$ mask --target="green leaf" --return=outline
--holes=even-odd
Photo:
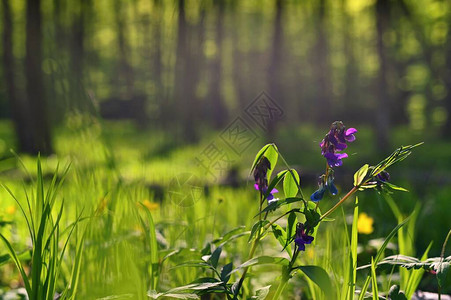
[[[267,199],[272,190],[276,187],[276,186],[284,177],[288,172],[288,170],[284,170],[284,171],[279,172],[270,183],[268,187],[267,191],[264,195],[264,198]],[[269,174],[268,177],[269,179]]]
[[[277,163],[278,157],[278,150],[275,144],[268,144],[261,148],[261,149],[257,154],[255,158],[251,168],[251,172],[253,171],[258,163],[262,157],[263,156],[265,156],[269,161],[271,165],[271,169],[267,171],[267,176],[268,180],[270,180],[272,172],[274,169]]]
[[[398,285],[393,285],[390,289],[388,295],[389,293],[389,299],[394,300],[407,300],[407,298],[405,294],[401,291]]]
[[[251,299],[258,300],[265,300],[269,292],[271,285],[270,285],[263,287],[256,290],[256,295],[251,297]]]
[[[354,175],[354,186],[359,186],[363,181],[369,169],[369,165],[367,164],[366,164],[360,168]]]
[[[384,182],[384,185],[389,188],[393,190],[401,191],[406,192],[408,192],[408,190],[404,188],[397,186],[389,182]]]
[[[250,172],[252,172],[255,168],[257,164],[264,155],[266,152],[268,148],[272,146],[272,144],[268,144],[266,145],[260,149],[255,158],[252,165]],[[273,167],[272,164],[271,167]]]
[[[283,246],[287,248],[287,250],[290,249],[289,252],[291,258],[291,247],[289,247],[289,243],[294,239],[294,237],[296,230],[297,221],[297,217],[295,212],[291,212],[288,217],[287,228],[287,238],[285,246]]]
[[[199,291],[209,289],[213,287],[217,287],[217,286],[222,284],[222,282],[204,282],[202,283],[194,283],[179,287],[174,288],[163,294],[167,295],[169,293],[173,293],[178,292],[192,290]]]
[[[233,263],[231,262],[223,267],[221,271],[220,277],[223,282],[226,283],[229,281],[230,277],[230,272],[232,271],[233,267]]]
[[[286,250],[290,257],[292,256],[291,252],[291,248],[288,244],[288,239],[287,234],[283,228],[279,225],[277,224],[273,224],[272,227],[272,231],[275,237],[279,242],[282,247]]]
[[[417,288],[422,278],[425,271],[424,269],[421,269],[417,270],[412,270],[408,279],[407,286],[405,289],[405,297],[409,299],[411,299]],[[432,242],[431,242],[423,254],[421,258],[421,261],[426,260],[428,256],[428,252],[432,246]]]
[[[265,156],[269,161],[271,165],[271,169],[269,170],[268,170],[267,174],[268,182],[270,179],[273,171],[274,171],[277,164],[279,153],[278,155],[278,150],[275,144],[271,144],[271,145],[267,150],[265,153]]]
[[[403,160],[408,157],[411,153],[412,149],[419,146],[423,144],[424,143],[419,143],[415,145],[402,146],[394,151],[392,154],[377,164],[371,171],[369,177],[373,177],[377,175],[392,165]]]
[[[259,230],[267,224],[270,222],[267,220],[258,220],[253,226],[251,230],[251,233],[248,242],[252,241],[252,238],[253,240],[255,234],[259,232]]]
[[[148,296],[154,299],[157,299],[161,297],[162,296],[170,298],[181,299],[200,299],[200,297],[199,296],[195,294],[185,293],[175,294],[177,293],[164,293],[166,294],[158,293],[156,297],[151,294],[148,294]]]
[[[410,218],[410,216],[409,216],[396,226],[390,233],[386,238],[383,244],[379,250],[378,251],[374,260],[375,265],[377,265],[380,261],[385,250],[387,246],[390,241],[398,231],[401,228],[407,223]],[[363,300],[368,288],[371,278],[371,277],[372,276],[368,275],[360,293],[359,300]]]
[[[28,295],[32,295],[32,289],[29,280],[23,267],[16,253],[7,239],[0,233],[0,238],[6,246],[8,251],[8,253],[14,262],[20,273],[26,289]]]
[[[325,293],[326,297],[326,299],[333,299],[333,287],[331,281],[327,272],[322,268],[318,266],[310,265],[306,265],[308,266],[299,266],[294,269],[299,269],[311,280],[320,287],[321,290]]]
[[[267,212],[275,211],[276,210],[283,206],[301,201],[302,201],[302,198],[286,198],[288,199],[280,200],[272,202],[262,210],[262,212],[253,217],[259,216],[257,215],[263,214]]]
[[[265,256],[259,256],[261,257],[256,257],[249,260],[245,262],[230,272],[229,276],[230,275],[244,268],[256,265],[271,264],[275,264],[284,266],[288,266],[289,264],[289,260],[285,258],[281,257]]]
[[[222,251],[222,247],[217,247],[211,255],[209,259],[209,261],[214,268],[216,268],[218,263],[219,258]]]
[[[358,220],[359,210],[358,197],[356,197],[354,211],[352,227],[351,232],[351,240],[350,245],[351,249],[350,254],[350,263],[351,263],[348,282],[349,282],[348,297],[354,298],[355,293],[356,279],[357,256],[358,240]]]
[[[300,184],[300,179],[299,175],[296,170],[290,168],[289,173],[286,174],[283,182],[283,186],[285,197],[288,198],[296,197]]]
[[[222,236],[212,241],[211,243],[216,244],[220,243],[219,242],[223,243],[227,241],[235,235],[235,233],[236,233],[244,229],[246,227],[244,226],[240,226],[235,228],[234,228],[226,233]]]
[[[379,299],[378,294],[377,278],[375,270],[376,268],[373,258],[372,256],[371,261],[371,269],[372,287],[372,292],[373,300],[377,300]]]

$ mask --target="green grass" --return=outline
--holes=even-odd
[[[235,267],[246,261],[250,245],[245,233],[256,221],[259,200],[251,181],[239,188],[217,186],[208,178],[201,183],[209,186],[208,193],[203,193],[192,206],[179,206],[166,196],[162,203],[158,202],[152,184],[166,188],[176,174],[191,172],[203,179],[205,174],[192,160],[211,142],[218,139],[217,133],[209,133],[197,144],[181,147],[166,133],[158,130],[137,132],[130,123],[100,123],[90,117],[75,115],[68,119],[67,126],[57,129],[55,141],[56,155],[41,159],[42,172],[36,172],[37,158],[21,154],[28,175],[7,149],[14,141],[9,123],[0,123],[0,133],[6,146],[0,149],[3,159],[0,163],[0,180],[10,191],[0,189],[0,220],[14,222],[0,227],[0,232],[15,250],[0,246],[0,258],[9,253],[15,259],[0,263],[0,289],[5,290],[17,286],[18,273],[12,269],[14,260],[25,278],[29,278],[29,292],[33,299],[50,299],[54,290],[69,298],[76,295],[78,299],[100,299],[115,295],[120,299],[147,299],[148,290],[164,292],[190,283],[202,277],[212,276],[211,271],[180,265],[185,262],[198,260],[209,243],[212,250],[220,244],[214,240],[239,226],[243,236],[224,244],[218,263],[221,267],[232,261]],[[373,192],[360,193],[358,206],[351,200],[332,216],[335,220],[320,226],[314,245],[298,258],[300,264],[321,266],[330,276],[335,294],[341,299],[348,299],[368,281],[369,291],[375,291],[375,277],[366,271],[355,271],[355,266],[369,264],[374,258],[374,273],[383,284],[376,286],[379,294],[387,293],[391,283],[396,281],[394,273],[401,273],[401,279],[396,283],[411,293],[422,274],[413,270],[386,269],[376,265],[385,255],[396,254],[437,256],[451,223],[443,211],[449,210],[449,187],[419,186],[412,178],[408,170],[433,172],[439,176],[448,174],[447,150],[451,144],[436,140],[419,148],[404,166],[396,166],[392,174],[393,182],[409,189],[409,193],[396,193],[393,197],[397,209]],[[306,173],[319,173],[324,163],[319,151],[318,143],[324,134],[323,129],[305,126],[281,131],[279,147],[291,165],[299,167],[302,187],[307,197],[317,187],[302,180]],[[353,173],[364,163],[377,163],[383,156],[376,151],[371,131],[363,127],[344,168]],[[272,296],[277,288],[273,281],[282,273],[279,265],[262,265],[253,267],[243,287],[245,296],[253,296],[252,291],[271,285],[267,295]],[[284,299],[302,293],[307,299],[327,299],[318,286],[299,271],[284,289]],[[369,246],[371,240],[385,237],[421,202],[422,208],[414,222],[408,223],[393,240],[400,250],[385,249],[384,256]],[[246,177],[255,154],[264,142],[259,139],[250,149],[235,159],[241,176]],[[280,244],[268,234],[256,250],[256,255],[284,255]],[[365,212],[375,219],[375,231],[370,235],[357,234],[356,221],[360,212]],[[22,205],[30,201],[32,218],[24,206],[28,220],[22,216],[15,200],[9,194],[13,194]],[[319,206],[326,212],[337,199],[325,198]],[[393,134],[404,144],[411,142],[401,129]],[[72,166],[60,187],[55,184],[64,178],[65,170],[56,166],[68,164]],[[69,233],[65,228],[74,228],[63,256],[61,252]],[[46,225],[41,235],[42,244],[38,247],[39,226],[43,221]],[[436,283],[426,279],[423,288],[436,289]],[[231,282],[238,280],[240,272],[231,275]],[[150,203],[158,203],[150,208],[141,204]],[[46,265],[37,270],[29,265]],[[12,205],[17,209],[14,213],[7,209]],[[182,292],[190,294],[193,290],[187,289]],[[284,220],[277,223],[285,228]],[[432,239],[435,244],[427,248]],[[352,175],[347,182],[352,185]],[[442,158],[443,164],[436,163]]]

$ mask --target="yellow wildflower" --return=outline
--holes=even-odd
[[[13,215],[16,211],[16,207],[13,205],[11,205],[6,208],[6,213],[10,215]]]
[[[358,232],[362,234],[371,234],[374,230],[373,226],[374,220],[374,219],[363,212],[364,213],[359,214],[357,225],[358,229]]]
[[[147,199],[146,199],[141,203],[151,211],[156,210],[159,208],[159,204],[154,202],[151,202]]]

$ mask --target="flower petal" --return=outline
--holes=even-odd
[[[279,198],[275,198],[271,199],[268,199],[268,204],[270,204],[274,202],[276,202],[280,200]]]
[[[325,188],[321,188],[319,189],[312,194],[310,198],[313,202],[317,202],[320,201],[323,197],[325,192]]]
[[[346,131],[345,136],[346,141],[351,142],[352,142],[356,139],[354,135],[357,131],[355,128],[350,128]]]
[[[344,143],[339,143],[336,145],[336,149],[339,151],[341,151],[347,148],[347,145]]]
[[[349,157],[348,156],[348,154],[344,153],[339,153],[335,154],[337,159],[341,159]]]
[[[327,187],[329,191],[332,195],[334,195],[338,194],[338,191],[336,187],[333,182],[332,180],[331,182],[329,182],[327,183]]]
[[[304,237],[303,235],[303,240],[305,244],[311,244],[313,242],[314,238],[315,237],[311,236],[305,235]]]
[[[347,128],[345,135],[347,136],[358,132],[355,128],[349,128],[348,130]]]
[[[302,238],[297,238],[296,240],[295,238],[295,243],[296,243],[300,251],[305,251],[305,246],[304,242]]]

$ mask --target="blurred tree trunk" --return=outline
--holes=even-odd
[[[53,0],[53,18],[55,34],[55,40],[57,47],[57,49],[63,49],[63,48],[65,44],[65,35],[63,30],[62,21],[62,11],[64,11],[65,5],[65,1],[57,0]]]
[[[179,120],[181,128],[181,132],[183,140],[189,142],[195,142],[197,138],[196,130],[195,126],[196,122],[196,116],[198,112],[196,108],[195,93],[195,83],[193,77],[196,78],[199,71],[192,60],[193,58],[192,50],[193,44],[190,42],[188,26],[185,13],[186,9],[186,0],[178,0],[178,12],[176,58],[175,75],[175,104],[173,111],[176,112],[176,118],[172,117],[171,119]]]
[[[88,0],[77,0],[75,4],[78,9],[74,13],[74,17],[72,25],[72,35],[70,51],[70,59],[72,74],[70,74],[71,78],[71,90],[72,104],[74,107],[78,107],[82,104],[85,97],[83,83],[83,71],[85,51],[84,50],[85,22],[85,12],[89,5]]]
[[[319,122],[328,124],[332,122],[332,92],[331,72],[329,62],[329,54],[327,40],[327,36],[325,31],[326,9],[326,0],[319,0],[319,5],[317,15],[317,40],[314,49],[314,56],[316,59],[314,65],[316,73],[316,89],[317,93],[316,96],[318,100],[317,103],[318,110],[316,116],[317,116],[316,120]]]
[[[32,147],[21,150],[28,152],[33,153],[41,152],[40,153],[46,155],[53,153],[52,152],[50,126],[47,112],[47,107],[44,88],[42,67],[42,51],[41,47],[42,43],[41,16],[40,8],[41,4],[41,0],[26,0],[26,55],[25,62],[26,84],[26,90],[28,105],[31,113],[30,118],[32,121],[32,127],[27,129],[33,133],[33,142]]]
[[[445,45],[444,50],[446,54],[446,62],[445,69],[443,72],[443,77],[447,92],[445,99],[444,98],[445,107],[447,114],[447,118],[443,130],[443,136],[446,138],[451,139],[451,20],[448,20],[448,28],[446,41]]]
[[[279,103],[282,108],[284,98],[282,86],[284,82],[282,67],[283,36],[282,20],[283,8],[283,0],[276,0],[276,8],[272,41],[272,45],[270,61],[268,72],[268,81],[269,93],[272,98]],[[268,139],[273,141],[275,140],[276,124],[276,120],[270,118],[268,121],[267,133]]]
[[[357,121],[363,121],[364,117],[355,111],[355,115],[352,114],[352,111],[347,108],[354,106],[359,102],[359,70],[356,63],[354,48],[354,39],[352,34],[353,24],[353,18],[348,13],[346,9],[347,3],[350,0],[342,0],[341,7],[343,11],[343,41],[345,61],[344,76],[344,82],[345,88],[343,96],[343,105],[340,110],[340,113],[343,117],[343,119],[351,119]],[[362,110],[359,106],[357,109]]]
[[[209,100],[213,106],[212,107],[213,125],[218,129],[224,126],[228,116],[228,112],[224,102],[223,96],[221,91],[222,75],[223,70],[222,65],[223,42],[224,36],[224,20],[225,0],[216,0],[214,3],[217,14],[215,28],[215,38],[216,52],[210,66],[210,79],[211,81],[209,91]]]
[[[377,52],[379,60],[379,67],[377,81],[377,97],[375,123],[374,130],[376,131],[377,143],[377,148],[382,152],[388,151],[389,141],[390,115],[390,97],[389,99],[387,76],[388,72],[387,49],[384,43],[384,36],[387,31],[389,19],[389,4],[388,0],[377,0],[375,6],[377,38]]]
[[[244,111],[244,110],[249,103],[250,99],[249,99],[243,84],[246,77],[245,71],[246,71],[245,65],[247,61],[244,54],[242,50],[239,46],[240,40],[240,35],[239,4],[239,0],[233,0],[230,2],[230,6],[232,17],[232,21],[235,25],[232,29],[232,44],[234,45],[233,52],[233,80],[234,88],[237,99],[238,104],[240,111]]]
[[[127,43],[125,34],[126,26],[124,19],[124,9],[123,5],[128,3],[121,0],[114,0],[114,15],[116,24],[117,36],[117,45],[119,52],[119,63],[118,72],[114,75],[115,79],[113,79],[114,82],[117,78],[120,83],[115,85],[123,92],[119,92],[121,98],[130,99],[133,97],[134,85],[134,73],[132,68],[129,62],[130,50]],[[125,85],[125,89],[122,89],[124,83]]]
[[[153,41],[153,47],[151,64],[152,72],[152,77],[155,84],[155,94],[154,94],[156,102],[161,104],[160,119],[164,121],[169,114],[169,107],[165,93],[164,89],[162,75],[163,77],[162,52],[162,45],[161,47],[162,36],[161,32],[163,27],[162,28],[163,18],[163,5],[161,0],[154,0],[153,25],[153,31],[152,35]]]
[[[17,96],[15,77],[14,73],[15,67],[13,51],[13,42],[12,38],[13,28],[10,4],[8,0],[2,0],[3,14],[3,66],[7,97],[8,97],[12,113],[12,117],[18,141],[18,148],[22,151],[32,152],[33,146],[33,138],[31,129],[33,126],[30,121],[28,107],[21,97]]]

